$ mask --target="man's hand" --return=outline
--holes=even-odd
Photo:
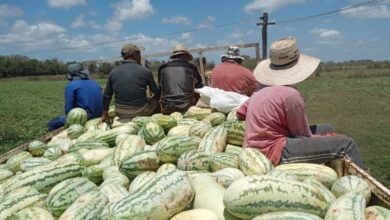
[[[102,117],[99,123],[99,124],[103,122],[105,122],[109,124],[110,126],[112,123],[112,121],[110,117],[109,116],[108,111],[103,111]]]

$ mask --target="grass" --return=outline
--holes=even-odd
[[[354,77],[350,74],[321,73],[319,77],[312,77],[297,86],[304,97],[310,124],[321,123],[331,123],[340,134],[345,134],[355,139],[359,145],[365,163],[371,170],[371,174],[381,182],[390,188],[390,173],[388,169],[390,165],[390,123],[390,104],[389,100],[390,92],[390,74],[375,74],[369,77],[365,74],[358,74]],[[52,118],[63,114],[63,94],[66,81],[52,80],[29,80],[20,79],[16,80],[0,80],[0,116],[1,120],[0,127],[0,154],[5,152],[35,138],[47,133],[47,122]],[[105,80],[99,80],[100,84],[104,85]]]

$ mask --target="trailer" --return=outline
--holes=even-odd
[[[360,177],[368,183],[372,193],[372,198],[369,205],[379,205],[390,209],[390,190],[385,186],[364,170],[359,167],[352,161],[348,158],[344,158],[331,162],[333,168],[335,169],[339,177],[349,175],[355,175]],[[16,154],[27,149],[29,142],[27,142],[12,150],[0,156],[0,164],[4,163],[7,159]],[[48,133],[36,139],[46,143],[50,141],[53,136],[65,131],[64,127]]]

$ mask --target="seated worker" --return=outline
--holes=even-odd
[[[161,97],[160,99],[161,113],[165,114],[169,114],[176,111],[183,112],[187,110],[190,106],[195,105],[199,98],[199,94],[195,93],[194,89],[203,87],[202,79],[195,65],[189,62],[193,59],[193,57],[185,46],[179,44],[175,46],[168,62],[160,66],[158,72],[158,82],[161,89]]]
[[[101,121],[106,122],[111,124],[110,118],[108,114],[109,106],[111,101],[112,95],[115,95],[115,112],[119,119],[130,120],[137,116],[149,116],[159,111],[158,101],[160,93],[159,89],[153,78],[151,71],[141,65],[141,53],[138,46],[131,44],[125,44],[121,50],[121,55],[124,59],[119,66],[115,67],[110,73],[106,85],[103,97],[103,115]],[[147,98],[147,86],[153,92],[154,96]]]
[[[308,78],[315,71],[319,64],[320,60],[316,58],[301,54],[297,46],[295,38],[290,37],[281,39],[272,43],[270,50],[270,58],[262,61],[257,65],[254,74],[256,78],[264,87],[255,93],[238,109],[237,114],[238,118],[245,119],[245,130],[244,147],[250,147],[258,149],[271,160],[274,165],[286,163],[308,162],[315,163],[321,163],[328,162],[341,157],[346,156],[350,158],[359,166],[364,169],[364,166],[357,143],[352,138],[341,135],[336,135],[333,128],[328,125],[323,125],[309,126],[304,107],[304,100],[294,85]]]
[[[48,130],[51,131],[55,130],[65,125],[66,119],[66,114],[73,108],[79,107],[85,109],[88,115],[88,119],[101,117],[102,113],[102,93],[101,86],[94,80],[89,80],[89,74],[88,70],[83,70],[83,67],[81,63],[73,63],[67,66],[68,72],[66,76],[69,81],[70,81],[65,88],[65,115],[56,118],[52,120],[48,123]]]
[[[258,83],[250,70],[242,66],[241,64],[244,58],[239,55],[239,48],[234,46],[229,46],[228,50],[226,55],[222,55],[221,58],[222,63],[214,67],[212,71],[211,78],[211,87],[218,88],[226,91],[230,91],[234,92],[248,96],[252,95],[256,88]]]

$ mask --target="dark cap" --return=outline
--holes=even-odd
[[[127,43],[128,44],[124,44],[121,50],[121,53],[123,57],[126,56],[130,56],[134,54],[138,51],[140,51],[140,48],[137,46],[133,44]]]

